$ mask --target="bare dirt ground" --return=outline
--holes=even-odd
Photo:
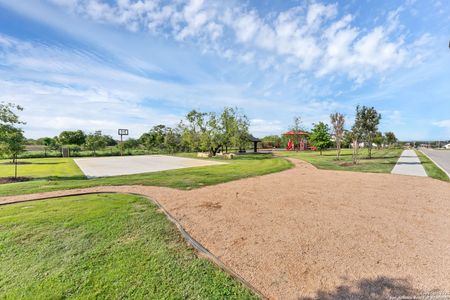
[[[189,191],[181,191],[167,188],[134,186],[114,187],[101,187],[81,190],[92,192],[118,192],[143,194],[157,200],[172,214],[191,235],[223,262],[269,298],[278,299],[378,299],[393,296],[409,296],[431,291],[450,298],[450,184],[429,178],[384,174],[375,174],[318,170],[304,162],[294,160],[295,168],[278,173],[231,182]],[[0,198],[0,204],[15,200],[42,198],[81,192],[76,190],[6,198]]]

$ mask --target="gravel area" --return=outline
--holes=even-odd
[[[392,175],[319,170],[304,162],[294,160],[295,168],[278,173],[240,180],[189,191],[183,191],[166,188],[137,186],[107,187],[0,198],[0,203],[58,196],[72,193],[89,192],[118,192],[142,194],[156,200],[179,221],[189,234],[197,240],[225,264],[271,299],[304,299],[310,298],[331,299],[377,299],[389,296],[409,296],[433,290],[442,294],[450,291],[450,184],[429,178]]]

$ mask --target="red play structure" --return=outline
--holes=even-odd
[[[301,131],[296,132],[291,130],[283,134],[285,136],[289,137],[289,139],[286,150],[290,151],[299,150],[297,151],[312,150],[316,150],[316,147],[312,146],[307,147],[307,138],[305,138],[309,135],[305,132]],[[293,139],[298,139],[297,146],[293,140]]]

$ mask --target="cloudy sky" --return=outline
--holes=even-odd
[[[53,136],[62,130],[81,129],[90,132],[99,130],[114,135],[118,128],[129,128],[132,136],[137,136],[157,124],[175,125],[189,110],[218,111],[225,106],[236,106],[243,109],[251,120],[251,130],[254,135],[280,134],[288,128],[294,116],[301,116],[307,128],[314,122],[327,121],[330,113],[337,111],[346,114],[350,128],[356,104],[375,106],[382,114],[381,131],[395,131],[400,139],[450,139],[450,0],[409,0],[403,1],[379,0],[329,1],[278,0],[221,1],[205,0],[24,0],[18,1],[0,0],[0,100],[21,104],[25,109],[22,115],[27,124],[24,128],[28,137]]]

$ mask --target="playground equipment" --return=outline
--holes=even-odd
[[[299,151],[303,151],[308,149],[307,146],[307,140],[306,138],[308,134],[306,132],[300,131],[289,131],[287,132],[282,135],[289,137],[289,139],[286,150],[291,151],[297,150]],[[297,143],[294,142],[294,140],[297,140]]]

